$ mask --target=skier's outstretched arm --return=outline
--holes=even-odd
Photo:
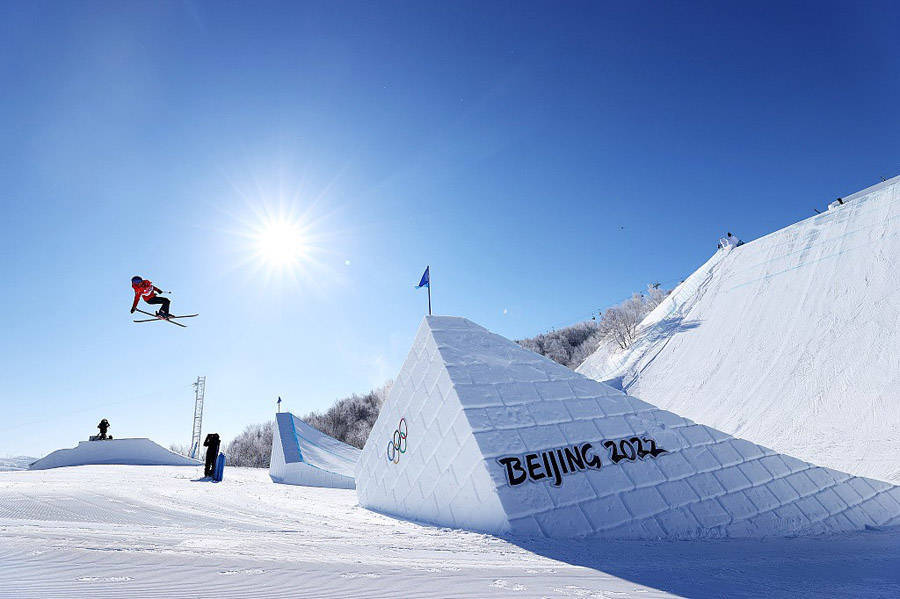
[[[134,313],[140,297],[140,294],[136,292],[135,295],[134,299],[133,304],[130,310],[131,313]]]
[[[153,288],[154,292],[159,293],[165,293],[164,291],[155,286],[153,286]]]

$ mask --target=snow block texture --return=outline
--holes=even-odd
[[[146,438],[123,438],[98,441],[81,441],[76,448],[57,450],[34,462],[29,467],[32,471],[59,467],[99,464],[137,465],[157,465],[190,466],[201,465],[201,462],[168,450]]]
[[[427,316],[365,446],[356,469],[357,494],[362,507],[429,523],[493,533],[537,537],[671,538],[786,535],[857,530],[872,526],[900,524],[900,487],[815,466],[696,423],[657,408],[569,370],[463,318]]]
[[[360,454],[360,450],[319,431],[290,413],[277,413],[276,418],[276,433],[273,437],[273,444],[270,461],[270,476],[275,483],[320,487],[345,488],[351,489],[355,488],[354,477],[354,469]]]
[[[642,321],[636,341],[626,350],[601,346],[577,371],[599,381],[613,380],[628,394],[731,434],[820,465],[900,484],[900,317],[900,180],[899,176],[849,196],[831,210],[737,247],[719,250]]]

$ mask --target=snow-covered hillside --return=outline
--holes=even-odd
[[[57,597],[242,597],[385,597],[559,598],[656,597],[895,597],[900,595],[900,530],[871,531],[837,536],[758,540],[742,539],[666,542],[511,540],[395,519],[358,507],[354,490],[273,485],[264,469],[227,469],[223,483],[201,482],[202,467],[104,466],[0,473],[0,596],[18,599]]]
[[[25,456],[17,456],[11,457],[0,458],[0,471],[4,471],[23,470],[28,469],[29,464],[30,464],[36,460],[36,458]]]
[[[626,351],[602,347],[577,370],[597,380],[609,380],[632,395],[683,416],[802,459],[856,474],[900,483],[900,357],[900,180],[899,176],[843,199],[843,205],[736,248],[719,250],[644,320],[638,341]]]

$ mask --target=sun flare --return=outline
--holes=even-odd
[[[244,204],[228,214],[233,222],[226,232],[230,241],[225,251],[233,255],[232,268],[243,272],[247,277],[247,282],[267,291],[302,291],[305,297],[311,294],[321,296],[336,284],[344,285],[346,268],[335,269],[347,258],[345,244],[348,237],[346,229],[338,228],[338,207],[319,196],[303,194],[293,185],[284,182],[271,189],[256,182],[253,192],[243,192],[244,187],[235,185],[235,190],[244,198]]]
[[[309,249],[306,239],[306,234],[300,223],[284,219],[263,222],[254,236],[255,250],[257,256],[266,266],[276,269],[285,269],[302,263],[309,258]]]

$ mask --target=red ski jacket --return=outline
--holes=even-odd
[[[135,294],[133,305],[133,308],[137,306],[138,301],[142,296],[145,301],[154,298],[156,295],[152,282],[148,280],[144,280],[139,284],[132,284]]]

